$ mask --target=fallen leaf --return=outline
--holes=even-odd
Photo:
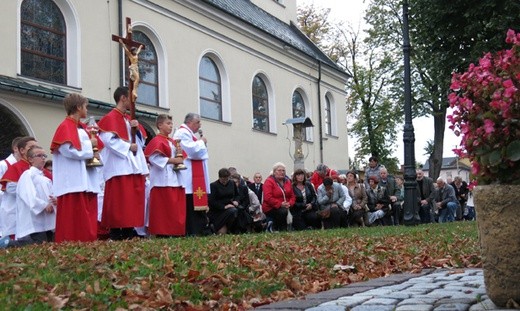
[[[173,302],[172,296],[170,290],[169,292],[166,288],[162,288],[156,291],[156,293],[157,301],[166,306],[172,304]]]
[[[68,302],[69,298],[63,295],[56,296],[54,293],[49,293],[48,296],[48,302],[51,307],[56,310],[59,310],[66,306],[67,302]]]

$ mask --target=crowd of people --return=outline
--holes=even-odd
[[[78,94],[68,94],[63,101],[66,117],[57,128],[50,146],[52,161],[47,160],[48,154],[34,137],[18,137],[12,141],[12,154],[0,162],[0,181],[2,188],[0,206],[0,248],[47,242],[81,241],[86,242],[101,239],[123,240],[139,236],[162,237],[320,229],[382,225],[398,225],[403,223],[404,190],[402,177],[392,175],[372,156],[361,180],[355,170],[341,175],[323,163],[311,172],[300,169],[288,174],[286,166],[280,162],[275,164],[265,180],[260,172],[255,173],[252,181],[238,173],[235,167],[221,168],[215,181],[209,181],[207,139],[202,135],[200,115],[193,113],[187,114],[182,125],[175,131],[171,115],[161,114],[156,119],[158,134],[145,145],[146,133],[137,120],[133,120],[127,115],[131,102],[128,88],[120,87],[114,92],[115,108],[98,121],[98,125],[86,125],[82,122],[87,116],[88,99]],[[452,183],[441,178],[434,182],[417,169],[417,201],[421,223],[442,222],[475,218],[472,198],[467,183],[457,176]]]

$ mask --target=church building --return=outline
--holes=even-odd
[[[276,161],[286,163],[288,175],[292,172],[296,153],[302,155],[305,169],[313,170],[320,162],[336,169],[348,169],[348,146],[345,101],[345,81],[350,77],[312,43],[297,27],[297,0],[14,0],[0,1],[0,38],[2,45],[0,64],[0,157],[5,158],[9,154],[11,141],[15,136],[32,135],[48,150],[54,130],[66,115],[61,101],[68,93],[75,92],[89,98],[89,114],[99,119],[114,107],[113,92],[119,86],[128,84],[128,73],[124,51],[119,43],[112,40],[112,35],[125,37],[127,33],[127,18],[131,19],[132,38],[146,46],[139,54],[140,79],[135,115],[151,137],[156,134],[155,121],[156,115],[165,113],[173,116],[174,126],[179,126],[189,111],[201,114],[203,133],[208,142],[211,179],[215,181],[219,168],[234,166],[245,176],[252,176],[257,170],[267,177]],[[295,151],[295,119],[308,121],[301,131],[303,146]]]

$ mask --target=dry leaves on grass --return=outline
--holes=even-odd
[[[112,309],[143,310],[164,308],[174,310],[243,310],[275,301],[299,297],[360,281],[405,272],[418,272],[425,268],[439,267],[459,268],[480,266],[476,235],[470,225],[445,227],[435,225],[408,230],[380,228],[336,230],[329,232],[311,232],[180,239],[140,240],[125,242],[98,242],[87,244],[42,245],[12,250],[0,254],[5,260],[0,263],[0,304],[7,303],[14,306],[50,307],[54,309],[104,309],[108,304]]]

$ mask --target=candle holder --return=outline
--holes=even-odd
[[[98,135],[99,130],[98,126],[93,116],[90,116],[89,121],[87,127],[87,131],[90,135],[90,138],[96,138],[97,133]],[[99,150],[97,147],[93,147],[93,150],[94,156],[86,162],[86,166],[89,167],[98,167],[103,166],[103,164],[99,159],[95,157]]]
[[[183,154],[182,149],[180,144],[181,140],[182,139],[175,139],[176,147],[176,153],[175,157],[183,159]],[[174,164],[173,169],[174,171],[178,171],[187,169],[187,168],[184,163]]]

